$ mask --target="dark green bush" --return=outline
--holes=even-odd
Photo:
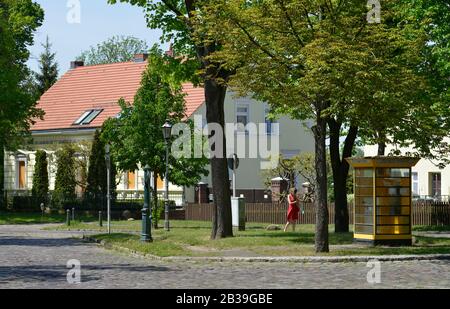
[[[38,202],[39,204],[44,203],[44,205],[47,205],[48,201],[49,183],[48,170],[47,155],[45,151],[39,150],[36,153],[36,155],[33,180],[32,195]]]

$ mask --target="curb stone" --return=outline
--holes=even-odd
[[[107,249],[111,249],[123,253],[128,254],[134,257],[151,259],[153,260],[178,262],[183,261],[190,262],[249,262],[270,263],[283,262],[290,263],[294,262],[303,263],[320,263],[367,262],[371,260],[376,260],[382,262],[407,261],[420,261],[443,260],[450,260],[450,254],[409,255],[362,256],[312,256],[292,257],[288,256],[276,257],[194,257],[182,256],[160,257],[155,255],[142,253],[135,250],[112,244],[108,244],[104,240],[100,241],[89,236],[83,235],[83,240],[93,243],[95,243]]]

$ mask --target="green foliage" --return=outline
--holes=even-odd
[[[35,155],[35,161],[33,181],[32,192],[32,197],[38,200],[39,204],[44,203],[47,207],[48,197],[49,186],[48,167],[47,156],[46,152],[42,150],[38,150]]]
[[[82,54],[76,58],[79,60],[84,61],[85,65],[93,65],[114,63],[121,62],[127,62],[132,60],[136,54],[145,53],[149,50],[146,42],[131,36],[114,36],[94,47],[90,47],[90,49],[81,53]]]
[[[142,78],[141,87],[136,94],[133,105],[120,99],[119,104],[122,110],[119,118],[111,119],[106,122],[102,136],[103,140],[110,143],[112,147],[112,153],[117,163],[119,169],[124,171],[137,169],[138,165],[144,166],[148,165],[153,172],[162,177],[165,173],[165,161],[166,149],[161,127],[168,118],[173,124],[182,122],[185,117],[185,103],[181,85],[174,73],[170,69],[170,65],[161,51],[154,48],[150,54],[148,67]],[[208,173],[204,167],[207,163],[206,159],[195,159],[183,158],[176,161],[171,155],[170,160],[169,182],[179,185],[192,185],[198,183],[202,175]]]
[[[97,130],[95,133],[90,154],[89,160],[89,164],[87,180],[86,195],[88,196],[105,195],[107,192],[107,174],[105,156],[105,144],[100,138],[100,132]]]
[[[290,158],[284,158],[280,153],[279,164],[274,169],[265,170],[262,174],[265,180],[264,182],[267,188],[271,188],[271,179],[278,177],[288,180],[288,188],[286,192],[282,193],[282,200],[286,198],[289,193],[290,189],[295,187],[295,181],[300,178],[301,180],[310,184],[308,193],[304,194],[303,199],[309,201],[314,199],[316,184],[315,157],[314,153],[306,152],[302,152],[297,155]],[[332,175],[329,167],[327,168],[328,174],[327,176],[329,188],[328,200],[333,202],[333,196]],[[329,158],[327,158],[327,166],[330,166]]]
[[[56,160],[57,170],[55,184],[55,189],[53,193],[52,201],[54,207],[59,208],[63,205],[64,201],[71,200],[75,198],[76,181],[75,170],[75,157],[74,159],[75,152],[73,148],[69,145],[65,145],[62,149],[58,150],[56,154]]]
[[[14,149],[24,138],[29,137],[29,129],[33,119],[38,118],[43,116],[43,112],[36,108],[36,102],[29,92],[26,83],[30,74],[25,64],[29,57],[28,47],[33,45],[33,33],[42,24],[44,13],[40,6],[30,0],[0,0],[0,120],[0,152],[5,148]],[[3,197],[4,182],[3,167],[4,161],[0,159],[0,196]]]
[[[44,94],[57,80],[58,76],[58,65],[55,59],[56,54],[51,52],[51,44],[47,35],[46,44],[42,44],[44,51],[39,58],[39,71],[40,72],[36,73],[37,89],[40,95]]]

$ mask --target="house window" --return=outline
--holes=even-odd
[[[160,177],[158,177],[157,180],[157,189],[159,190],[164,189],[164,180]]]
[[[135,190],[136,188],[136,175],[135,171],[128,171],[127,176],[127,186],[128,190]]]
[[[74,123],[74,125],[87,125],[91,123],[103,110],[101,109],[92,109],[94,110],[89,110],[83,113]]]
[[[245,104],[238,104],[236,108],[236,124],[238,124],[238,131],[243,132],[245,131],[245,128],[249,122],[249,106]]]
[[[265,111],[265,115],[266,133],[268,135],[275,134],[276,132],[275,127],[277,126],[273,125],[277,122],[272,120],[269,117],[270,112],[270,108],[266,108]]]
[[[19,161],[19,189],[25,189],[26,187],[26,162],[24,161]]]
[[[17,165],[16,174],[16,188],[19,190],[23,190],[27,188],[27,164],[26,159],[18,159],[17,162],[16,167]]]
[[[441,173],[430,173],[431,183],[431,196],[441,196]]]
[[[419,194],[419,189],[418,174],[417,172],[413,172],[412,175],[412,190],[413,196],[418,196]]]

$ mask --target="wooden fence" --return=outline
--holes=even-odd
[[[412,225],[435,225],[439,226],[446,225],[450,225],[450,204],[447,202],[418,202],[412,204]],[[246,216],[247,222],[276,224],[284,224],[286,221],[287,205],[275,203],[246,203]],[[211,221],[213,216],[213,204],[190,204],[186,206],[186,220]],[[313,203],[302,203],[301,207],[302,212],[297,224],[315,224],[315,208]],[[333,203],[328,206],[329,218],[329,222],[333,224],[335,213]],[[350,224],[353,224],[353,206],[349,204],[349,214]]]

